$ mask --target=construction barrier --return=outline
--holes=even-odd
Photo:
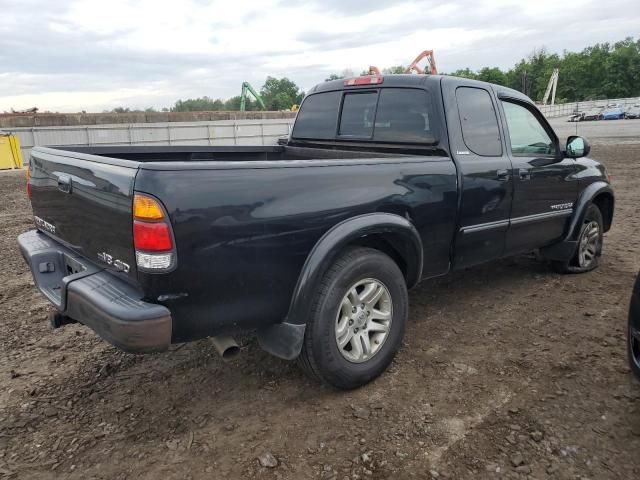
[[[20,142],[17,136],[0,133],[0,170],[5,169],[18,169],[22,168],[23,164],[22,156],[20,148]]]

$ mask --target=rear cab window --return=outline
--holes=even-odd
[[[373,132],[376,107],[378,94],[376,90],[372,92],[353,92],[345,93],[340,121],[340,126],[338,134],[341,137],[350,137],[363,138],[367,139],[371,137]]]
[[[336,135],[338,116],[342,92],[338,91],[334,91],[311,95],[306,98],[298,114],[294,125],[293,136],[297,138],[322,139],[334,139]]]
[[[381,142],[426,143],[435,143],[436,139],[435,135],[430,128],[430,115],[431,109],[430,98],[425,90],[413,89],[390,88],[381,90],[375,123],[374,140]]]
[[[362,141],[385,143],[414,143],[432,145],[437,144],[437,136],[433,130],[431,95],[426,90],[417,88],[406,88],[385,87],[376,89],[335,91],[312,94],[303,102],[294,126],[292,138],[304,139]]]

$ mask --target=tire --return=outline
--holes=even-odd
[[[592,204],[588,208],[578,238],[576,250],[573,257],[568,261],[553,261],[552,265],[555,270],[560,273],[582,273],[590,271],[598,267],[602,251],[603,239],[603,220],[601,211],[596,205]]]
[[[404,276],[395,262],[384,253],[371,248],[357,247],[346,250],[333,264],[325,274],[313,299],[302,350],[297,362],[311,378],[339,389],[354,389],[366,384],[383,373],[393,359],[402,342],[408,311],[408,295]],[[369,355],[366,354],[366,339],[368,339]],[[339,347],[338,340],[342,340],[343,348]]]
[[[640,379],[640,273],[636,280],[629,310],[627,336],[627,349],[630,369],[637,378]]]

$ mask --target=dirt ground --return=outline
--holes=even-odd
[[[617,206],[613,229],[607,234],[601,268],[588,274],[564,276],[554,273],[532,255],[503,260],[424,283],[410,293],[410,319],[404,345],[388,372],[370,385],[353,392],[337,392],[308,381],[295,365],[264,354],[253,339],[243,340],[243,356],[225,365],[206,341],[174,346],[170,352],[145,357],[120,353],[83,326],[72,325],[52,332],[47,321],[48,303],[34,288],[30,275],[16,247],[15,236],[33,226],[22,173],[0,173],[0,305],[0,477],[46,479],[219,479],[223,478],[306,479],[510,478],[563,479],[640,479],[640,383],[631,377],[625,354],[626,315],[633,279],[640,267],[639,219],[640,191],[640,143],[601,140],[594,143],[592,156],[605,162],[614,178]]]

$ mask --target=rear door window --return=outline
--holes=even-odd
[[[340,106],[341,92],[337,91],[309,95],[305,100],[296,119],[292,136],[296,138],[334,139],[336,134],[339,108]]]
[[[460,87],[455,90],[464,142],[468,149],[479,156],[502,156],[502,148],[496,113],[489,92],[483,89],[470,87]]]
[[[435,142],[435,136],[431,130],[429,121],[430,103],[429,96],[426,91],[418,89],[396,88],[383,88],[381,90],[375,122],[374,140],[381,142],[424,143],[431,143]]]
[[[373,92],[351,93],[346,93],[344,98],[340,123],[339,135],[342,137],[371,138],[373,131],[376,106],[378,93],[374,91]]]

